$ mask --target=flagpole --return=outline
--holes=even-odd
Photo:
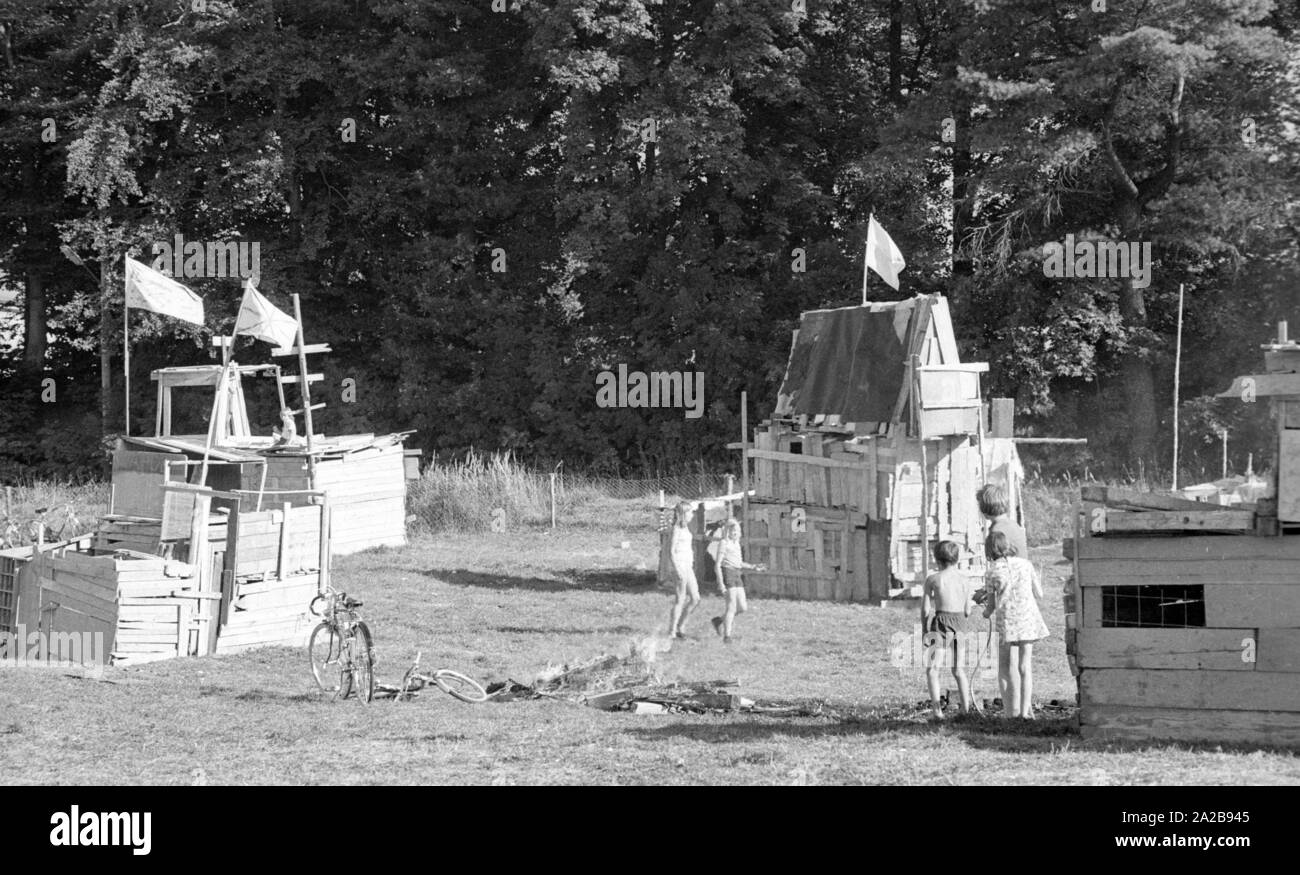
[[[130,369],[129,346],[129,308],[126,291],[124,284],[124,375],[125,413],[124,434],[130,436]]]
[[[869,269],[868,265],[870,249],[871,223],[874,217],[874,213],[870,213],[869,218],[867,240],[864,244],[863,290],[862,293],[862,305],[866,307],[867,303],[868,277]]]
[[[1178,491],[1179,430],[1180,371],[1184,300],[1184,286],[1180,282],[1179,295],[1176,342],[1173,405],[1173,458],[1172,491]]]

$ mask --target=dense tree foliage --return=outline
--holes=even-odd
[[[1234,463],[1267,454],[1267,423],[1259,409],[1207,400],[1235,373],[1252,370],[1278,318],[1300,325],[1299,226],[1300,5],[1265,0],[694,0],[0,0],[0,289],[17,295],[0,327],[0,466],[7,474],[92,472],[101,462],[98,437],[122,428],[122,255],[150,261],[158,240],[258,242],[262,291],[283,308],[299,293],[309,341],[330,343],[320,427],[330,433],[411,428],[429,451],[508,447],[529,460],[602,470],[665,470],[703,459],[724,465],[739,433],[739,392],[749,392],[751,422],[770,412],[800,311],[859,301],[866,218],[874,212],[908,257],[899,293],[873,279],[876,299],[942,290],[952,298],[964,358],[992,362],[991,392],[1016,396],[1020,427],[1039,433],[1089,437],[1090,449],[1035,458],[1114,474],[1167,460],[1178,288],[1184,284],[1183,429],[1192,469],[1217,459],[1217,431],[1231,430]],[[230,331],[241,293],[236,278],[188,280],[208,303],[205,329],[132,311],[133,431],[152,424],[151,369],[208,360],[210,334]],[[624,363],[630,370],[704,372],[705,412],[596,406],[596,374]],[[1043,244],[1074,239],[1150,242],[1151,279],[1046,277]],[[241,337],[235,357],[262,361],[266,345]],[[267,393],[253,395],[261,423],[274,423]],[[343,403],[342,380],[356,380],[356,403]]]

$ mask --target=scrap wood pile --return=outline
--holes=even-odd
[[[814,716],[823,712],[819,702],[809,706],[777,706],[761,704],[735,693],[738,680],[715,680],[698,682],[664,681],[645,658],[635,649],[627,656],[607,655],[576,664],[549,668],[543,671],[529,684],[511,680],[489,686],[488,693],[495,700],[552,698],[607,711],[628,711],[641,714],[668,713],[720,713],[741,711],[790,716]]]

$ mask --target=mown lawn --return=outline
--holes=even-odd
[[[330,702],[316,695],[303,651],[275,647],[232,657],[176,660],[129,669],[108,669],[99,682],[52,670],[0,669],[0,781],[8,783],[300,784],[304,783],[957,784],[1300,783],[1300,761],[1290,752],[1086,743],[1074,732],[1072,708],[1046,707],[1041,719],[1027,726],[995,719],[932,725],[917,705],[925,696],[922,673],[890,665],[890,635],[911,630],[916,614],[901,609],[757,599],[739,622],[737,641],[726,647],[707,629],[722,600],[710,593],[693,623],[696,637],[657,654],[655,664],[664,679],[736,679],[741,694],[764,703],[824,701],[823,716],[797,718],[738,713],[723,716],[610,714],[556,700],[497,702],[472,707],[430,690],[409,702]],[[454,667],[484,681],[531,678],[548,666],[628,650],[666,628],[670,596],[653,582],[657,546],[649,510],[634,503],[600,502],[553,534],[544,530],[422,538],[404,550],[377,551],[337,561],[334,582],[365,600],[363,612],[376,634],[380,680],[396,680],[419,648],[425,667]],[[1056,546],[1035,551],[1047,574],[1046,616],[1055,634],[1036,656],[1037,700],[1073,705],[1075,689],[1063,652],[1060,587],[1067,570]],[[984,680],[977,691],[991,699],[993,683]]]

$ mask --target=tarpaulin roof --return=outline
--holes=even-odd
[[[900,401],[905,395],[908,356],[919,351],[918,337],[923,339],[929,327],[932,298],[920,296],[907,301],[874,303],[863,306],[804,312],[795,338],[775,411],[776,415],[838,415],[843,422],[894,422],[902,410]]]

